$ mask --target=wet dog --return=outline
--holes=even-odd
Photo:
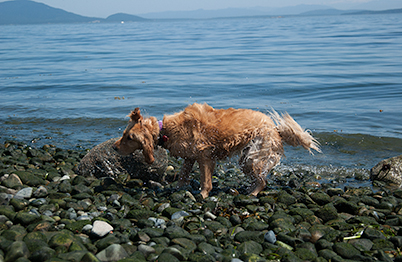
[[[250,193],[256,196],[266,185],[265,177],[279,162],[284,153],[283,143],[295,146],[301,146],[308,150],[320,151],[318,142],[291,117],[287,114],[280,115],[274,111],[269,115],[248,109],[215,109],[208,105],[195,103],[187,107],[181,112],[171,115],[164,116],[163,121],[158,121],[155,117],[143,118],[140,113],[140,109],[136,108],[130,115],[130,121],[121,138],[114,144],[114,148],[122,155],[127,155],[137,150],[142,150],[146,162],[150,164],[154,161],[153,151],[156,145],[161,145],[168,150],[172,156],[184,158],[184,164],[179,174],[179,186],[189,184],[189,175],[195,162],[198,162],[201,175],[201,195],[205,199],[212,189],[212,176],[216,162],[236,153],[240,153],[239,164],[243,172],[253,178],[253,185],[250,189]]]

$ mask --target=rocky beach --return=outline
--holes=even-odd
[[[151,166],[142,165],[141,154],[125,157],[116,156],[114,152],[107,149],[112,142],[108,141],[90,150],[63,149],[50,145],[34,148],[20,142],[8,141],[0,145],[0,261],[11,262],[75,261],[79,262],[106,261],[226,261],[234,262],[249,261],[402,261],[402,190],[383,182],[370,183],[370,170],[328,167],[280,166],[271,175],[268,186],[256,198],[246,195],[246,189],[250,182],[231,161],[218,163],[213,179],[214,190],[206,200],[199,197],[199,171],[195,168],[191,174],[192,179],[189,187],[177,189],[175,178],[180,169],[181,161],[169,157],[168,153],[162,149],[158,149],[155,163]]]

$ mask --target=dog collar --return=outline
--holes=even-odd
[[[158,145],[163,146],[165,142],[167,142],[169,140],[168,136],[164,134],[163,123],[163,121],[161,120],[159,120],[158,123],[160,129],[159,134]]]

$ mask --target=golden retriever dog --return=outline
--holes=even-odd
[[[319,143],[308,132],[301,128],[292,117],[287,114],[280,115],[274,111],[269,115],[248,109],[215,109],[208,105],[194,103],[178,113],[164,116],[163,121],[158,121],[155,117],[143,118],[140,113],[140,109],[136,108],[130,115],[130,121],[121,138],[115,142],[114,147],[120,154],[125,155],[131,154],[136,150],[142,150],[146,162],[150,164],[154,161],[153,150],[158,144],[169,150],[170,155],[184,159],[184,164],[179,174],[179,186],[183,186],[189,183],[189,175],[195,162],[198,161],[201,177],[201,195],[205,199],[212,189],[212,176],[216,162],[236,153],[240,153],[239,164],[243,172],[254,180],[253,185],[250,189],[250,193],[255,196],[265,187],[266,183],[265,177],[279,162],[284,152],[283,143],[295,146],[301,146],[310,151],[313,149],[320,153]]]

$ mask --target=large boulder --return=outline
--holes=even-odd
[[[402,155],[398,156],[383,160],[371,169],[370,176],[370,177],[372,181],[376,180],[383,181],[388,184],[391,185],[401,187],[402,185]]]
[[[154,154],[155,160],[153,164],[146,163],[141,150],[137,150],[132,154],[127,156],[123,156],[117,153],[112,147],[115,142],[119,138],[114,138],[96,146],[91,150],[82,158],[77,171],[79,175],[88,176],[93,176],[97,178],[106,177],[112,177],[114,178],[123,173],[128,173],[131,178],[138,178],[144,181],[152,180],[155,181],[161,181],[166,170],[168,162],[167,154],[166,150],[158,146],[155,149]]]

